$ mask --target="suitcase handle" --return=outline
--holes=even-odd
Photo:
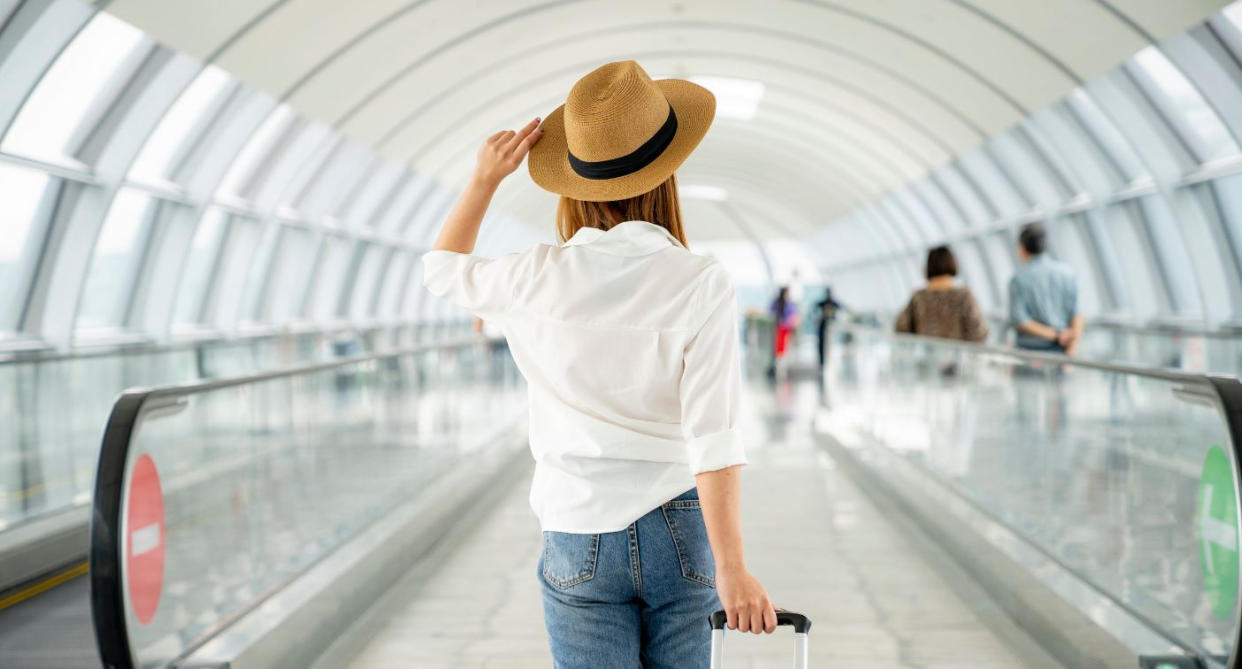
[[[811,621],[807,616],[799,613],[789,611],[777,610],[777,626],[793,626],[795,633],[805,634],[808,633],[811,626]],[[718,610],[709,616],[709,620],[713,630],[724,630],[727,622],[727,617],[726,612],[722,610]]]

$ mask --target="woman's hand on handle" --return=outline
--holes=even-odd
[[[502,180],[517,169],[533,145],[542,135],[542,130],[539,126],[540,119],[536,118],[519,131],[501,131],[488,138],[478,152],[476,166],[472,177],[445,222],[432,248],[460,253],[472,253],[477,238],[478,231],[494,193]]]
[[[775,609],[766,591],[757,579],[742,567],[721,569],[716,571],[716,584],[718,597],[726,614],[728,628],[744,632],[751,632],[757,634],[761,632],[771,633],[778,627]]]
[[[699,473],[696,477],[701,509],[716,565],[716,584],[718,597],[727,615],[727,628],[754,633],[775,631],[777,623],[775,610],[766,591],[756,578],[747,571],[744,562],[739,507],[741,466],[733,466],[718,470]]]
[[[535,118],[520,130],[515,131],[511,130],[501,131],[488,138],[478,152],[474,178],[486,185],[494,186],[516,170],[532,147],[542,135],[542,129],[539,125],[541,119]]]

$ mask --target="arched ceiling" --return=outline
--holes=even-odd
[[[1080,82],[1101,74],[1152,41],[1186,29],[1223,5],[1227,0],[834,0],[365,0],[117,0],[96,3],[176,48],[228,70],[238,78],[449,185],[460,183],[470,168],[478,141],[498,128],[516,126],[559,105],[576,78],[604,62],[634,57],[654,76],[723,77],[763,82],[764,92],[755,116],[746,120],[720,117],[700,148],[679,173],[681,183],[723,188],[748,225],[722,220],[715,202],[686,203],[691,235],[708,238],[776,238],[804,235],[895,186],[913,179],[1061,97]],[[496,204],[507,214],[545,229],[556,200],[520,177],[505,185]]]

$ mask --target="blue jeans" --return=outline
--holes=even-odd
[[[711,642],[708,615],[719,607],[714,584],[715,567],[695,488],[639,518],[625,530],[600,534],[543,533],[544,550],[539,566],[545,620],[556,669],[708,669]]]

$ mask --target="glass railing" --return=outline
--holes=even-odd
[[[1187,328],[1163,327],[1141,328],[1132,326],[1106,323],[1092,323],[1086,331],[1079,353],[1080,357],[1096,360],[1123,362],[1133,361],[1148,366],[1199,373],[1210,372],[1232,374],[1242,373],[1242,332],[1215,331]]]
[[[85,516],[105,421],[116,397],[126,388],[159,386],[240,375],[437,340],[469,333],[469,323],[437,323],[342,332],[324,331],[256,336],[222,341],[189,342],[163,346],[126,346],[61,354],[29,353],[0,353],[0,532],[46,515],[76,509]],[[0,589],[6,584],[0,576]]]
[[[1110,362],[1198,373],[1220,373],[1236,375],[1242,373],[1242,330],[1226,328],[1212,329],[1187,325],[1161,324],[1137,325],[1128,323],[1088,319],[1076,357],[1095,361]],[[990,317],[989,322],[992,342],[1005,343],[1013,338],[1013,330],[1006,318]]]
[[[1137,653],[1166,653],[1172,648],[1215,665],[1232,667],[1240,632],[1238,534],[1239,445],[1242,441],[1242,386],[1234,379],[1125,367],[843,326],[837,328],[824,379],[827,407],[823,429],[886,479],[911,468],[1008,529],[1102,597],[1069,602],[1094,621],[1115,606],[1148,630],[1144,635],[1109,629]]]
[[[473,338],[248,377],[129,392],[118,398],[109,419],[99,459],[91,527],[92,605],[101,655],[108,666],[163,666],[185,656],[404,500],[417,496],[425,485],[517,424],[525,415],[525,389],[502,341]]]

